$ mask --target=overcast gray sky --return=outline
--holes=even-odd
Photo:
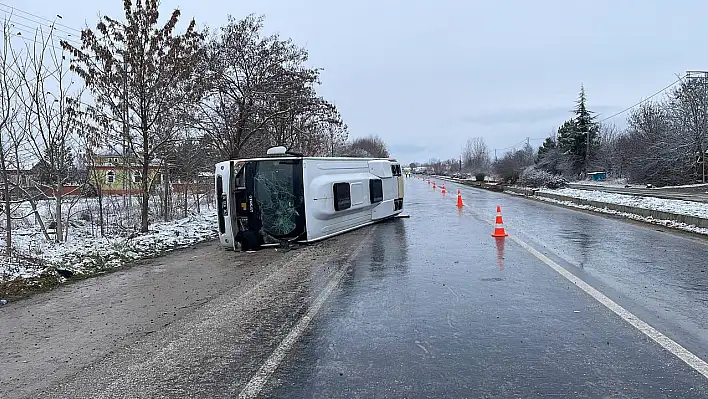
[[[708,2],[699,0],[595,0],[582,2],[563,0],[407,0],[364,0],[348,1],[322,0],[198,0],[162,0],[165,12],[179,6],[185,20],[194,16],[200,26],[219,27],[230,14],[238,18],[252,13],[266,15],[266,32],[278,32],[310,50],[311,65],[323,68],[321,94],[339,107],[353,137],[378,134],[390,145],[393,155],[406,162],[458,156],[467,137],[483,136],[491,148],[505,148],[525,139],[545,137],[569,117],[582,82],[585,86],[590,108],[607,117],[652,94],[673,81],[687,69],[708,69],[708,53],[706,49]],[[95,26],[99,13],[118,17],[122,16],[122,0],[0,0],[4,4],[50,19],[61,13],[63,24],[72,27]],[[612,120],[623,125],[625,114]]]

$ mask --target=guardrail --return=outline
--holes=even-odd
[[[448,181],[469,186],[482,189],[498,192],[504,192],[504,187],[500,184],[490,184],[486,182],[480,182],[475,180],[467,179],[461,179],[450,177],[433,175],[430,179],[436,179],[441,180]]]

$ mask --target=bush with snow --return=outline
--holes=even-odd
[[[547,188],[556,189],[565,187],[568,183],[566,179],[561,176],[552,174],[544,170],[537,169],[533,167],[529,167],[523,171],[519,179],[519,184],[526,187],[539,188]]]

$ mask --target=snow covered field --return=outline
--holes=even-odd
[[[121,266],[137,260],[154,257],[169,251],[212,239],[217,236],[217,226],[216,211],[208,198],[200,198],[198,207],[194,198],[188,198],[188,217],[172,216],[173,220],[168,222],[160,221],[165,215],[154,214],[151,210],[160,209],[159,203],[151,203],[150,232],[139,235],[140,205],[136,197],[132,202],[125,203],[121,197],[106,197],[103,204],[105,237],[101,237],[98,215],[98,204],[96,198],[66,199],[63,205],[64,225],[68,233],[66,242],[58,244],[45,238],[29,203],[15,204],[12,209],[13,218],[12,247],[11,256],[7,252],[4,231],[0,233],[0,284],[20,278],[33,278],[53,272],[57,267],[72,275],[88,275]],[[45,224],[54,219],[54,200],[37,202],[37,210]],[[173,203],[173,215],[184,215],[184,200],[176,197]],[[202,213],[195,212],[198,208]]]
[[[565,188],[556,190],[544,189],[539,191],[583,199],[636,207],[698,217],[703,218],[708,218],[708,204],[690,201],[666,199],[651,197],[626,195],[599,191],[594,191]]]
[[[169,251],[213,239],[217,236],[217,222],[215,209],[201,214],[193,214],[188,217],[168,222],[154,223],[146,234],[125,237],[107,238],[94,237],[89,223],[75,223],[74,232],[70,241],[58,244],[46,240],[42,234],[35,229],[27,229],[17,230],[14,234],[14,247],[17,255],[0,263],[0,283],[10,281],[19,277],[26,278],[36,277],[57,267],[68,271],[75,275],[90,274],[122,266],[136,260],[154,257]]]

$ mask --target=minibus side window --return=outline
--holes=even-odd
[[[334,206],[336,211],[339,211],[351,208],[351,198],[350,183],[336,183],[333,185],[334,199]]]
[[[370,195],[371,204],[383,201],[383,188],[381,179],[372,179],[369,181]]]

